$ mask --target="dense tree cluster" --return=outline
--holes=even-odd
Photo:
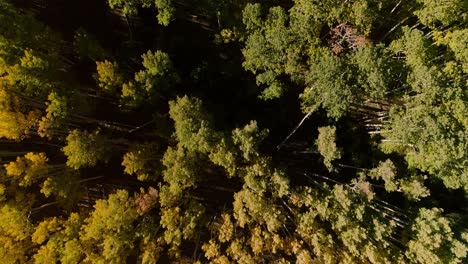
[[[53,5],[11,0],[0,3],[0,263],[429,263],[466,263],[468,259],[467,199],[468,185],[468,8],[465,0],[386,0],[321,1],[309,0],[270,1],[102,0],[101,13],[88,16],[100,29],[89,26],[86,15],[70,24],[52,19]],[[66,13],[56,16],[66,21]]]

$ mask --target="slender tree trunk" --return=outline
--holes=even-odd
[[[86,182],[95,180],[100,179],[105,177],[103,176],[95,176],[97,177],[93,177],[80,180],[79,183],[84,183]]]
[[[409,16],[407,17],[402,20],[388,31],[380,40],[380,42],[381,42],[387,38],[391,33],[397,29],[410,18]]]
[[[56,201],[54,202],[50,202],[45,204],[38,207],[32,208],[29,212],[30,214],[34,214],[45,208],[58,204],[58,202]]]
[[[136,131],[145,127],[156,121],[156,119],[153,119],[145,123],[144,124],[137,127],[127,132],[130,134],[131,133],[137,132]]]
[[[295,134],[295,133],[305,121],[307,119],[311,116],[314,111],[312,110],[310,110],[302,119],[291,132],[276,148],[278,149],[276,150],[280,150],[283,146],[289,139],[291,136]]]

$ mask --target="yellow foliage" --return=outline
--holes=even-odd
[[[36,124],[40,116],[40,112],[36,110],[35,111],[31,111],[26,115],[22,113],[18,112],[8,111],[0,111],[0,137],[15,140],[21,140],[28,134],[30,129]]]
[[[48,172],[47,158],[45,153],[34,153],[30,152],[23,157],[18,157],[15,162],[11,162],[5,165],[6,173],[7,175],[17,179],[19,182],[18,184],[21,186],[29,186],[34,183],[38,179],[44,177]]]

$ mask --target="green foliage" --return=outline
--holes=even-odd
[[[122,89],[122,99],[131,105],[138,106],[145,102],[151,102],[171,92],[171,88],[179,81],[179,77],[176,72],[168,54],[158,50],[154,53],[150,50],[141,56],[143,60],[142,64],[145,69],[135,73],[134,80],[123,84]]]
[[[307,242],[313,245],[313,249],[319,259],[325,262],[338,260],[344,262],[348,261],[355,262],[367,261],[373,263],[382,263],[403,261],[395,252],[393,245],[389,240],[397,225],[398,217],[390,219],[385,218],[385,214],[380,214],[368,209],[373,207],[361,199],[360,195],[351,189],[339,184],[331,187],[324,184],[321,192],[310,188],[302,189],[301,195],[303,200],[299,206],[307,208],[306,212],[299,215],[298,233],[302,235]],[[345,246],[346,250],[340,250],[341,245]],[[326,231],[330,227],[334,232]]]
[[[238,128],[233,131],[233,140],[234,144],[238,145],[243,155],[243,158],[248,161],[252,158],[258,156],[258,147],[261,142],[266,138],[268,134],[268,130],[260,130],[257,125],[257,121],[252,121],[242,129],[238,129]]]
[[[466,73],[468,72],[468,68],[467,64],[468,60],[468,50],[465,48],[468,44],[468,36],[467,38],[468,29],[455,29],[455,30],[442,33],[438,32],[434,33],[435,37],[434,37],[438,44],[443,44],[450,48],[454,55],[455,60],[460,63],[463,72]],[[447,68],[452,70],[453,62],[447,62]],[[456,76],[450,76],[455,79],[458,77],[457,74],[450,74]]]
[[[310,87],[306,88],[301,95],[302,103],[305,111],[316,110],[321,106],[327,110],[328,116],[337,119],[343,115],[348,108],[357,92],[356,88],[351,81],[350,77],[347,73],[346,64],[344,64],[342,59],[336,57],[329,53],[322,55],[317,63],[312,65],[310,71],[309,79]]]
[[[4,1],[0,6],[0,19],[2,26],[0,26],[0,72],[2,84],[7,84],[9,89],[17,95],[26,96],[36,96],[40,98],[46,98],[50,91],[55,88],[53,82],[57,83],[63,73],[59,72],[67,68],[62,55],[64,43],[55,32],[53,32],[41,22],[35,19],[31,13],[18,11],[14,7]]]
[[[393,162],[389,159],[385,160],[387,161],[381,162],[379,163],[377,167],[370,171],[369,176],[375,179],[381,179],[384,181],[385,185],[385,189],[389,192],[395,191],[399,188],[398,187],[396,183],[397,169]]]
[[[171,20],[173,20],[175,9],[171,0],[152,0],[154,1],[148,0],[109,0],[108,3],[111,9],[120,9],[123,15],[136,15],[138,12],[138,7],[141,6],[145,8],[149,8],[154,4],[158,12],[157,18],[159,24],[164,26],[168,26]]]
[[[414,176],[408,179],[404,179],[400,180],[401,191],[411,200],[418,200],[424,197],[428,197],[430,194],[429,190],[424,186],[424,180],[428,177],[422,177]]]
[[[86,131],[72,130],[66,139],[67,145],[61,149],[67,157],[67,165],[72,168],[77,169],[84,167],[90,167],[94,166],[99,162],[106,162],[109,158],[111,153],[109,152],[111,151],[109,143],[105,137],[99,134],[99,130],[92,133]]]
[[[172,148],[168,148],[162,160],[163,165],[167,168],[163,173],[163,177],[166,182],[169,183],[171,192],[174,193],[181,193],[185,189],[190,188],[196,186],[197,181],[199,181],[202,175],[200,169],[200,163],[202,160],[196,152],[192,152],[185,149],[179,145],[176,149]]]
[[[209,151],[213,148],[217,135],[212,131],[208,116],[202,108],[202,103],[200,99],[196,98],[190,98],[185,96],[177,98],[177,100],[169,102],[170,109],[169,112],[170,117],[174,120],[175,126],[175,133],[179,143],[184,147],[190,151],[194,151],[196,150],[205,153]]]
[[[261,4],[257,3],[253,4],[248,3],[245,7],[243,11],[243,22],[246,27],[247,30],[253,30],[260,29],[263,23],[262,20],[262,9]]]
[[[21,8],[1,2],[0,10],[0,263],[160,263],[466,263],[468,253],[468,234],[465,227],[468,178],[467,45],[465,1],[335,0],[252,1],[204,0],[108,0],[114,16],[99,17],[95,11],[87,19],[93,23],[113,23],[112,28],[96,27],[96,38],[80,27],[81,20],[76,21],[77,32],[67,32],[68,27],[44,16],[52,6],[40,7],[26,1]],[[112,44],[113,57],[95,39],[112,35],[123,42]],[[275,152],[275,146],[297,120],[298,109],[308,114]],[[143,7],[152,12],[161,26],[148,25],[147,12],[138,16]],[[321,156],[317,156],[306,135],[318,127],[318,137],[313,143]],[[63,40],[47,26],[63,31]],[[258,94],[261,99],[277,99],[255,104]],[[177,25],[164,27],[177,18]],[[319,128],[316,124],[335,124]],[[426,210],[426,205],[441,207]],[[221,111],[214,116],[209,109]],[[68,4],[56,10],[68,10]]]
[[[274,232],[280,228],[286,221],[285,215],[279,206],[276,206],[270,201],[264,197],[258,194],[253,190],[246,188],[234,194],[234,200],[233,204],[234,216],[240,227],[244,227],[247,225],[257,223],[266,225],[267,231]]]
[[[369,1],[365,0],[342,3],[338,1],[308,1],[296,0],[288,13],[281,7],[272,7],[267,11],[259,4],[247,4],[243,12],[243,22],[247,30],[247,35],[243,52],[245,59],[243,67],[256,75],[258,85],[264,84],[268,86],[263,92],[263,99],[279,98],[284,91],[283,77],[287,76],[296,84],[303,86],[306,78],[308,87],[313,85],[313,89],[306,88],[303,95],[306,107],[318,107],[321,103],[330,112],[330,116],[335,117],[341,115],[342,109],[331,109],[339,106],[338,100],[343,101],[345,110],[346,104],[350,99],[351,94],[359,95],[351,80],[355,74],[353,69],[349,69],[346,60],[335,58],[324,49],[320,48],[321,42],[320,29],[326,26],[344,27],[349,32],[340,37],[339,43],[350,42],[350,49],[355,49],[370,43],[360,31],[369,33],[377,19],[377,14],[388,7],[379,1]],[[364,80],[369,79],[370,83],[362,90],[373,96],[386,89],[386,82],[390,81],[392,77],[386,74],[390,69],[386,69],[389,59],[385,57],[375,60],[380,55],[372,55],[379,49],[365,49],[356,54],[356,61],[364,78],[362,84],[367,84]],[[374,65],[367,65],[367,61],[371,61]]]
[[[138,10],[138,6],[140,1],[136,0],[109,0],[108,3],[111,9],[121,9],[121,10],[124,15],[136,15]]]
[[[115,194],[111,194],[107,200],[98,200],[94,206],[94,210],[90,216],[84,220],[84,224],[81,229],[80,240],[83,245],[83,249],[86,256],[84,261],[108,263],[126,263],[126,257],[130,255],[131,251],[134,247],[135,232],[133,223],[137,220],[138,216],[137,212],[134,206],[134,200],[130,198],[128,192],[124,190],[118,190]]]
[[[385,94],[394,84],[398,73],[395,68],[396,64],[391,61],[390,54],[381,47],[371,47],[365,46],[358,49],[347,56],[341,57],[337,57],[327,50],[323,50],[310,67],[309,73],[306,79],[308,86],[300,96],[302,100],[302,105],[305,112],[314,111],[320,107],[326,110],[329,117],[337,119],[344,115],[349,109],[352,104],[360,103],[367,98],[382,98]]]
[[[381,45],[376,47],[366,46],[358,49],[350,55],[351,64],[356,67],[356,76],[357,74],[356,82],[362,92],[367,95],[374,98],[383,98],[386,92],[396,85],[395,80],[400,76],[396,66],[400,66],[393,60],[392,61],[390,52]]]
[[[333,170],[333,166],[331,162],[334,160],[341,158],[342,153],[341,149],[338,148],[336,144],[336,128],[331,126],[326,127],[321,127],[318,129],[319,135],[315,143],[320,153],[324,159],[324,163],[328,170]]]
[[[428,0],[416,0],[421,5],[421,9],[414,12],[418,17],[421,22],[428,26],[433,27],[437,26],[439,24],[444,25],[448,25],[457,20],[463,21],[467,19],[466,10],[466,1],[462,0],[450,0],[446,1]]]
[[[175,9],[173,5],[172,0],[155,0],[155,5],[158,11],[157,19],[159,24],[164,26],[168,26],[171,21],[174,17]]]
[[[228,177],[232,177],[236,175],[238,171],[237,163],[238,161],[238,153],[234,152],[232,144],[227,140],[222,139],[214,148],[209,155],[209,158],[211,162],[222,167],[227,171]]]
[[[436,54],[434,49],[430,42],[424,36],[422,31],[416,29],[412,30],[404,26],[403,31],[403,35],[398,39],[391,43],[390,48],[394,50],[395,53],[404,53],[405,57],[405,63],[409,66],[411,70],[409,74],[407,82],[411,87],[413,91],[424,94],[420,100],[423,100],[431,102],[441,91],[441,74],[437,71],[437,67],[433,63]]]
[[[196,202],[190,202],[185,210],[183,210],[179,207],[168,208],[161,211],[161,226],[165,228],[164,235],[165,242],[170,246],[169,250],[169,254],[176,257],[180,257],[181,255],[179,247],[182,243],[183,239],[187,240],[195,238],[197,229],[199,228],[205,212],[205,208],[200,204]]]
[[[379,162],[378,166],[369,172],[369,176],[374,179],[382,179],[384,182],[384,187],[387,192],[393,192],[397,191],[402,192],[411,200],[418,200],[424,197],[429,196],[429,191],[424,185],[424,180],[428,177],[423,177],[415,175],[410,176],[412,177],[398,179],[398,173],[397,168],[391,160],[387,158],[387,160],[383,162]]]
[[[421,208],[415,222],[412,226],[413,235],[411,241],[408,242],[408,249],[405,254],[412,262],[417,263],[461,263],[466,260],[468,249],[468,241],[459,239],[452,229],[449,219],[442,215],[443,210],[436,208],[429,209]]]
[[[345,2],[333,0],[318,1],[294,0],[295,7],[306,15],[322,23],[328,24],[329,26],[340,23],[349,23],[357,26],[365,32],[370,32],[373,25],[377,22],[378,16],[377,16],[381,9],[384,1],[377,1],[361,0],[350,2]],[[390,2],[394,4],[397,1],[388,1]]]
[[[141,56],[143,60],[142,64],[146,70],[136,73],[135,78],[136,81],[145,85],[146,90],[150,90],[150,86],[155,86],[160,89],[163,90],[170,88],[171,81],[177,81],[178,77],[173,66],[168,54],[158,50],[155,52],[149,51]],[[150,82],[150,78],[154,78],[153,82]]]
[[[466,161],[467,157],[466,148],[468,140],[464,127],[458,121],[441,107],[432,107],[420,106],[410,110],[395,112],[392,116],[391,131],[385,136],[389,139],[383,146],[386,150],[395,151],[401,151],[406,154],[406,159],[411,167],[415,167],[435,175],[443,180],[446,186],[453,189],[462,188],[466,189],[467,183]]]
[[[130,150],[123,156],[122,166],[124,166],[124,173],[131,175],[136,175],[139,181],[153,180],[156,179],[161,172],[161,165],[159,162],[158,148],[156,144],[147,143],[149,144],[143,144],[132,146]]]
[[[20,58],[18,63],[10,66],[6,71],[6,75],[3,79],[21,93],[31,96],[43,96],[51,90],[51,80],[53,72],[53,65],[39,54],[31,49],[28,49],[24,51],[24,55]]]
[[[409,98],[405,103],[404,107],[395,106],[390,113],[390,122],[384,135],[386,140],[382,147],[386,152],[396,152],[404,154],[410,167],[419,169],[442,179],[446,186],[453,189],[462,188],[467,189],[466,155],[467,137],[465,132],[468,127],[466,120],[467,113],[466,102],[466,95],[463,91],[466,84],[455,75],[451,73],[444,75],[441,65],[436,58],[436,51],[430,41],[426,39],[421,31],[403,28],[403,36],[392,43],[392,49],[405,54],[405,62],[410,71],[408,78],[408,83],[415,95]],[[454,66],[450,61],[445,68]]]
[[[45,25],[33,17],[31,13],[20,11],[7,2],[2,2],[0,5],[0,21],[2,21],[0,28],[0,53],[3,60],[10,65],[14,64],[23,55],[25,50],[31,49],[40,50],[47,50],[47,55],[51,58],[57,58],[63,44],[63,42],[58,35]]]
[[[76,54],[80,59],[88,58],[92,60],[96,60],[104,58],[108,56],[107,53],[97,40],[88,32],[84,28],[79,28],[74,35],[73,47]]]
[[[272,8],[269,13],[265,21],[260,20],[261,7],[257,4],[253,5],[247,5],[243,14],[246,27],[253,32],[248,35],[243,53],[245,60],[242,65],[247,70],[257,74],[256,80],[258,86],[263,84],[268,87],[263,91],[262,96],[265,99],[272,99],[280,97],[284,90],[283,85],[279,79],[282,74],[286,74],[288,69],[294,69],[287,64],[293,64],[297,62],[291,61],[288,58],[296,59],[292,56],[288,56],[288,53],[294,52],[293,36],[291,36],[286,27],[287,15],[283,9],[279,7]]]

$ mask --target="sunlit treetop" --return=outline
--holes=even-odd
[[[34,153],[30,152],[32,153],[28,153],[23,157],[18,157],[15,162],[11,162],[5,165],[6,174],[11,177],[17,181],[19,186],[30,186],[39,180],[48,177],[49,166],[47,164],[48,160],[45,153]]]
[[[157,10],[158,15],[157,16],[158,23],[164,26],[167,26],[173,18],[175,14],[175,10],[172,0],[154,0],[154,2],[151,0],[128,0],[130,1],[122,0],[109,0],[108,2],[111,9],[120,9],[124,15],[136,15],[140,6],[144,8],[150,8],[154,5]]]
[[[67,145],[61,149],[67,157],[67,165],[74,169],[78,169],[82,167],[89,167],[95,166],[99,162],[105,162],[109,159],[111,152],[111,147],[108,142],[106,138],[97,131],[91,133],[86,131],[72,130],[66,139]]]
[[[119,88],[123,85],[123,78],[119,70],[117,63],[104,60],[106,61],[96,61],[96,68],[97,72],[96,79],[99,87],[103,89],[104,92],[112,94]]]
[[[111,194],[107,200],[98,200],[94,206],[94,210],[90,216],[84,220],[85,223],[81,229],[80,239],[84,247],[84,252],[86,256],[85,261],[98,262],[124,263],[125,257],[129,255],[134,245],[133,241],[135,236],[134,231],[134,223],[138,216],[133,200],[125,190],[118,190],[115,194]]]
[[[319,133],[318,139],[316,141],[316,145],[320,153],[324,159],[324,163],[328,170],[333,170],[333,166],[331,162],[334,160],[341,158],[342,153],[341,149],[337,147],[336,142],[336,127],[322,127],[318,129]]]

